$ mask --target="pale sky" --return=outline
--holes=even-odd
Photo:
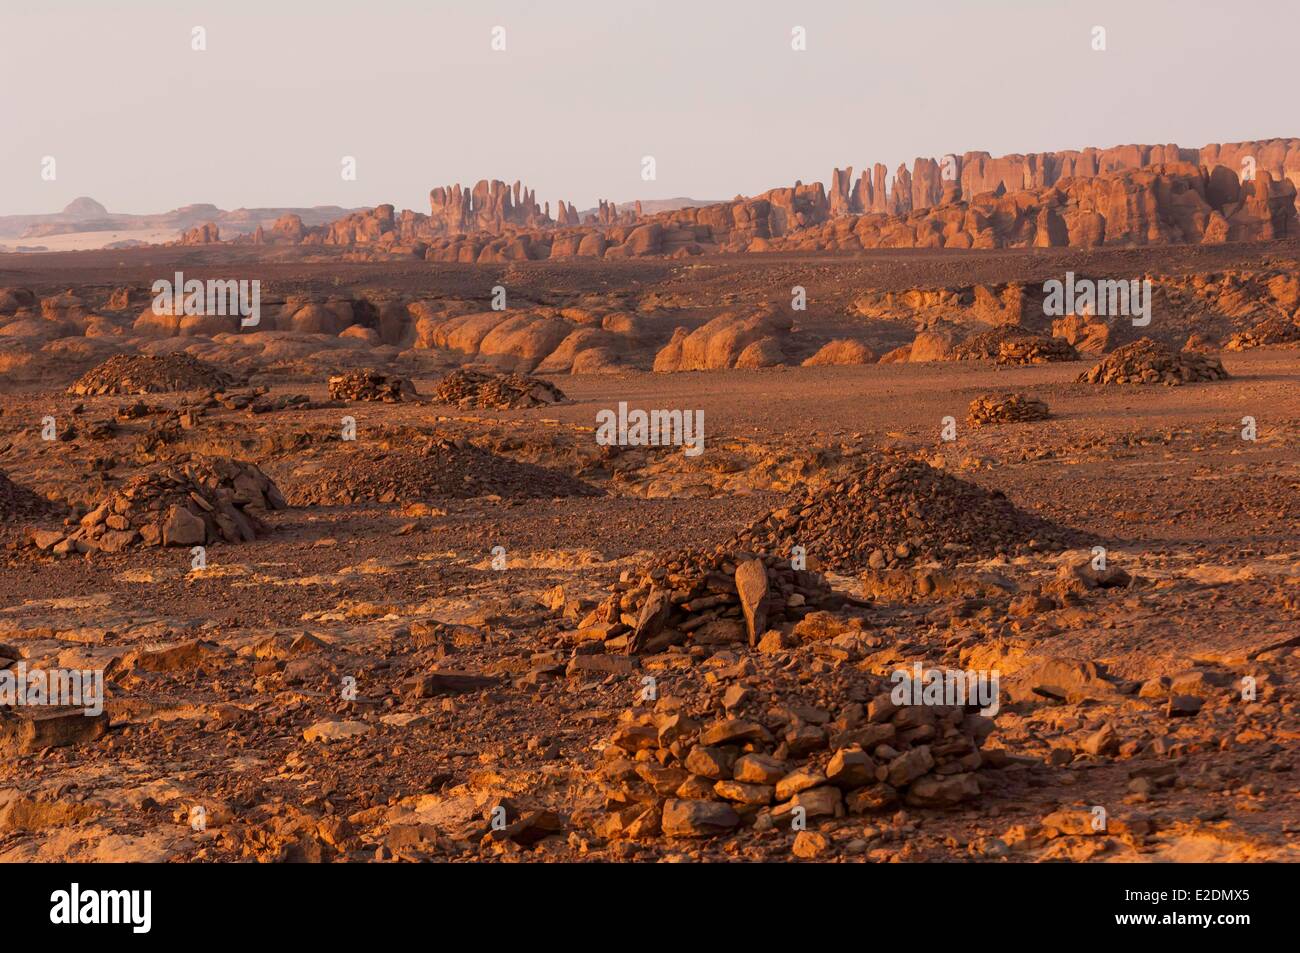
[[[1300,31],[1299,0],[590,0],[0,0],[0,214],[54,212],[79,195],[89,195],[116,212],[158,212],[200,201],[223,207],[392,204],[427,212],[430,187],[485,178],[521,179],[550,203],[684,196],[718,199],[829,177],[833,166],[862,167],[979,149],[998,154],[1144,142],[1183,145],[1300,135],[1294,102]],[[357,158],[357,181],[342,181],[339,164],[345,154]],[[1107,51],[1091,50],[1093,26],[1107,29]],[[655,156],[657,180],[641,180],[643,155]],[[791,50],[793,26],[806,28],[807,51]],[[506,51],[490,49],[492,27],[505,27]],[[191,50],[192,27],[205,27],[207,50]],[[44,156],[56,157],[56,181],[40,178]]]

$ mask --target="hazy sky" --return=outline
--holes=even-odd
[[[0,0],[0,214],[55,211],[80,194],[95,197],[113,211],[156,212],[199,201],[223,207],[393,204],[426,212],[430,187],[485,178],[521,179],[550,203],[682,196],[717,199],[830,176],[832,166],[909,163],[914,156],[983,149],[995,154],[1146,142],[1199,146],[1207,142],[1298,135],[1295,65],[1300,58],[1300,0],[479,0]],[[656,157],[657,181],[641,181],[641,156]],[[791,28],[806,28],[807,51],[791,50]],[[344,155],[356,157],[357,181],[342,181]],[[492,27],[505,27],[506,51],[490,49]],[[56,181],[41,180],[41,160],[56,157]],[[191,50],[193,26],[205,27],[207,50]],[[1107,51],[1091,50],[1091,30],[1107,30]]]

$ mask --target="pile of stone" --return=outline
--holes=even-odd
[[[39,549],[61,555],[77,552],[118,552],[134,546],[183,546],[206,545],[222,540],[232,543],[251,541],[270,532],[260,515],[287,505],[276,485],[255,465],[225,457],[191,458],[136,475],[83,516],[76,527],[69,530],[34,531],[30,540]]]
[[[131,395],[199,390],[210,391],[222,390],[237,383],[236,378],[211,364],[184,353],[174,353],[160,356],[118,354],[87,372],[69,387],[68,393],[80,396],[109,395]]]
[[[1043,401],[1021,394],[1009,393],[981,395],[971,402],[966,420],[969,426],[978,427],[993,424],[1045,420],[1051,417],[1048,405]]]
[[[567,400],[566,395],[555,385],[537,378],[516,374],[503,375],[467,369],[460,369],[444,377],[435,388],[433,397],[437,402],[456,405],[462,408],[510,409],[527,408],[550,405]]]
[[[1032,332],[1015,325],[1003,325],[975,335],[953,348],[951,355],[952,360],[991,360],[1001,364],[1025,365],[1078,360],[1079,356],[1075,348],[1064,340]]]
[[[818,819],[892,810],[900,804],[920,808],[949,808],[981,796],[976,772],[986,761],[980,749],[995,725],[969,705],[894,704],[885,679],[864,674],[869,692],[878,692],[867,705],[851,701],[838,710],[773,709],[760,720],[737,718],[693,718],[679,710],[624,712],[595,772],[608,812],[595,823],[596,834],[607,838],[700,837],[723,835],[747,826],[795,828],[796,819],[812,828]]]
[[[1107,384],[1162,384],[1173,387],[1187,383],[1225,379],[1229,376],[1218,359],[1210,355],[1187,351],[1177,352],[1150,338],[1143,338],[1115,350],[1096,365],[1078,378],[1079,382]]]
[[[413,400],[417,396],[413,385],[410,380],[394,376],[390,377],[368,369],[348,372],[328,379],[329,397],[334,400],[359,401],[379,401],[391,403]]]
[[[1248,329],[1235,333],[1224,346],[1225,350],[1240,351],[1260,347],[1297,344],[1300,340],[1300,322],[1282,316],[1274,315]]]
[[[4,471],[0,471],[0,522],[38,517],[48,510],[48,503],[28,488],[13,482]]]
[[[1064,339],[1039,335],[1028,335],[1005,340],[1000,344],[996,360],[998,364],[1009,365],[1034,365],[1047,363],[1075,361],[1080,360],[1080,356],[1076,348]]]
[[[346,452],[322,460],[308,459],[281,480],[292,506],[347,505],[363,502],[398,504],[496,496],[505,499],[536,499],[603,495],[599,489],[562,471],[517,461],[482,450],[463,440],[434,437],[413,442],[370,444],[345,443]]]
[[[788,553],[796,544],[821,568],[844,572],[909,565],[916,561],[950,564],[967,559],[981,559],[1027,551],[1060,550],[1083,544],[1079,533],[1021,511],[999,491],[991,491],[916,460],[876,455],[864,458],[860,468],[820,488],[806,488],[789,503],[754,522],[736,537],[737,546],[773,553]]]
[[[625,570],[609,596],[579,624],[578,634],[583,640],[604,641],[605,651],[623,651],[629,654],[655,653],[690,640],[699,644],[758,643],[766,633],[820,609],[836,609],[854,600],[834,592],[820,573],[794,569],[789,558],[732,551],[720,547],[711,551],[686,551],[659,559],[640,570]]]

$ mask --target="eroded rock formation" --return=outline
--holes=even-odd
[[[572,258],[680,257],[712,252],[894,248],[1020,248],[1207,243],[1278,238],[1300,233],[1296,212],[1300,165],[1300,139],[1272,139],[1187,149],[1174,145],[1138,145],[994,157],[983,151],[922,158],[899,166],[891,180],[880,162],[854,179],[852,167],[832,170],[830,185],[803,182],[712,205],[681,208],[649,215],[602,200],[595,211],[582,217],[573,204],[559,200],[555,214],[518,181],[481,180],[472,187],[437,187],[430,194],[430,214],[379,206],[309,229],[296,214],[283,216],[268,233],[260,230],[240,241],[357,246],[366,253],[471,263]],[[215,240],[215,235],[196,228],[185,241]]]

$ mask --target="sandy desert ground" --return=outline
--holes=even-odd
[[[175,229],[136,229],[134,230],[92,231],[71,232],[30,238],[9,239],[0,246],[9,246],[5,250],[17,251],[20,247],[28,251],[59,252],[102,249],[111,244],[133,242],[144,244],[163,243],[174,239]]]

